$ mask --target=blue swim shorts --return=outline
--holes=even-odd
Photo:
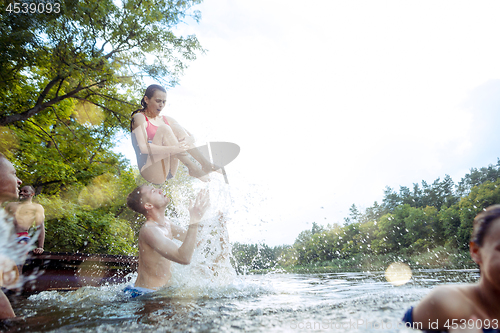
[[[136,287],[132,285],[129,285],[125,287],[123,291],[125,294],[131,298],[135,298],[136,297],[141,296],[148,293],[155,292],[156,290],[145,288],[140,287]]]

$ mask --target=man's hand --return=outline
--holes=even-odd
[[[193,224],[196,224],[200,222],[204,214],[210,205],[209,193],[206,189],[200,191],[197,196],[194,205],[191,201],[189,206],[190,218],[191,216],[189,225]]]
[[[43,248],[37,248],[32,251],[36,254],[43,254],[44,250]]]

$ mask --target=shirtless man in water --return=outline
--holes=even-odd
[[[19,187],[22,182],[19,179],[16,174],[16,171],[11,162],[2,154],[0,154],[0,205],[5,202],[11,200],[17,200],[19,193]],[[0,289],[0,320],[15,317],[15,315],[11,305],[8,299]],[[4,276],[10,274],[13,270],[17,270],[14,263],[8,258],[1,256],[0,259],[0,270]],[[5,215],[2,208],[0,208],[0,216]]]
[[[36,254],[41,254],[45,251],[43,250],[45,236],[44,219],[45,217],[44,212],[44,208],[39,204],[32,202],[35,192],[33,186],[23,186],[19,193],[19,197],[20,201],[9,203],[6,207],[7,211],[16,219],[14,220],[17,237],[19,243],[28,243],[30,239],[27,231],[33,226],[40,231],[38,238],[38,247],[32,251]]]
[[[209,195],[207,190],[200,190],[194,203],[191,203],[189,208],[190,218],[189,226],[187,231],[165,219],[165,212],[170,200],[161,189],[143,185],[137,188],[128,195],[127,202],[128,206],[133,210],[145,216],[147,220],[141,228],[138,241],[139,249],[139,255],[138,276],[134,286],[125,288],[125,292],[134,297],[139,296],[145,293],[152,292],[168,284],[171,277],[171,261],[185,265],[189,265],[196,245],[196,238],[198,230],[198,225],[209,206]],[[183,242],[179,248],[173,241],[173,237]]]

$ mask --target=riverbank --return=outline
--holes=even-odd
[[[437,247],[426,252],[410,256],[390,254],[359,254],[351,258],[340,259],[336,259],[329,261],[313,263],[309,265],[303,265],[283,266],[278,263],[272,267],[267,269],[253,270],[247,270],[251,274],[265,274],[273,272],[280,273],[326,273],[384,271],[391,263],[398,262],[402,262],[408,264],[412,270],[419,269],[473,269],[478,267],[472,260],[468,251],[459,251],[455,249],[447,249],[443,247]]]

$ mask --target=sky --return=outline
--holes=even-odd
[[[231,240],[246,243],[262,242],[269,245],[292,244],[300,232],[311,227],[313,222],[323,225],[343,222],[353,203],[362,211],[376,202],[381,203],[385,187],[411,186],[424,180],[430,183],[449,174],[456,183],[473,167],[479,168],[497,163],[500,115],[500,46],[498,42],[500,1],[348,1],[206,0],[195,8],[201,11],[202,18],[199,23],[188,21],[177,28],[179,35],[195,34],[207,52],[198,56],[181,77],[179,85],[168,90],[167,103],[163,113],[173,117],[196,137],[200,145],[210,141],[223,141],[237,143],[241,149],[240,155],[225,168],[230,183],[226,187],[234,200],[230,213],[229,233]],[[135,156],[128,137],[117,148],[135,164]]]

